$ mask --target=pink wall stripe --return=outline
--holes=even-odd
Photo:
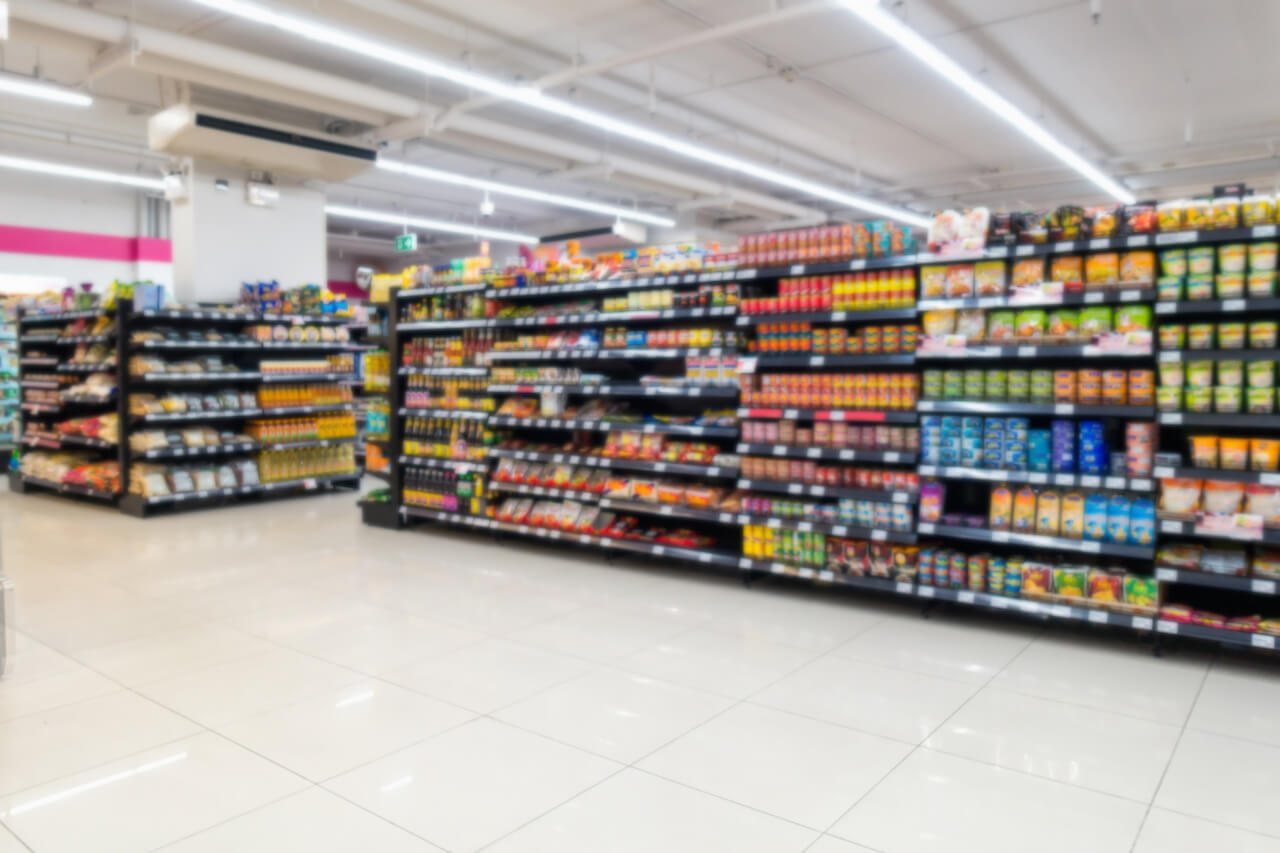
[[[59,230],[0,225],[0,252],[130,262],[139,261],[172,262],[171,241],[152,238],[138,238]]]

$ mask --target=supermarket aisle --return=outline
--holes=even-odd
[[[0,851],[467,851],[920,851],[1279,851],[1280,668],[1185,651],[1160,661],[1133,645],[953,613],[926,620],[899,604],[768,588],[748,590],[732,579],[611,565],[517,543],[505,546],[459,534],[411,535],[363,528],[348,495],[138,522],[107,510],[0,493],[4,566],[18,587],[16,660],[0,689]]]

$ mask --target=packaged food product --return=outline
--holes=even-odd
[[[984,555],[976,554],[968,556],[967,565],[967,584],[970,589],[978,592],[985,591],[986,585],[987,560]]]
[[[1176,385],[1162,385],[1156,389],[1156,399],[1159,410],[1166,412],[1176,412],[1182,408],[1183,396],[1183,387]]]
[[[1014,498],[1014,505],[1012,519],[1012,528],[1015,533],[1034,533],[1036,525],[1037,503],[1037,493],[1029,487],[1020,488]]]
[[[981,339],[985,333],[986,323],[983,309],[973,308],[975,309],[960,309],[956,314],[955,334],[968,339]]]
[[[1088,597],[1091,603],[1105,606],[1122,602],[1124,597],[1124,579],[1123,575],[1095,569],[1088,572]]]
[[[1187,327],[1183,324],[1162,324],[1158,329],[1159,345],[1160,349],[1177,350],[1185,349],[1186,344],[1186,335]]]
[[[1157,300],[1164,302],[1174,302],[1179,301],[1183,298],[1184,288],[1184,278],[1176,276],[1164,276],[1156,280]]]
[[[1214,390],[1212,386],[1209,387],[1189,387],[1185,389],[1184,400],[1184,406],[1187,411],[1198,413],[1207,413],[1213,410]]]
[[[1247,411],[1252,414],[1268,414],[1272,413],[1276,403],[1273,388],[1246,388],[1245,393]]]
[[[1185,201],[1181,200],[1171,200],[1157,204],[1156,215],[1158,229],[1162,232],[1171,232],[1183,230],[1184,224],[1183,212]]]
[[[1225,514],[1233,514],[1239,511],[1244,497],[1244,484],[1239,482],[1212,480],[1206,480],[1203,484],[1203,507],[1206,512]]]
[[[1043,337],[1047,328],[1047,313],[1042,309],[1028,309],[1017,312],[1015,328],[1017,338],[1023,340],[1037,340]]]
[[[1216,279],[1216,291],[1218,299],[1230,299],[1243,298],[1245,291],[1245,273],[1220,273]]]
[[[1150,251],[1130,251],[1121,255],[1119,279],[1121,283],[1147,283],[1155,280],[1155,254]]]
[[[972,264],[953,264],[946,267],[946,292],[947,298],[968,298],[975,296],[975,281],[974,268]]]
[[[1196,323],[1188,325],[1188,347],[1193,350],[1208,350],[1214,348],[1216,326],[1212,323]]]
[[[1151,546],[1155,544],[1156,528],[1156,516],[1154,503],[1147,497],[1138,497],[1133,500],[1130,510],[1130,522],[1129,541],[1133,544],[1143,546]]]
[[[1041,256],[1032,258],[1021,258],[1014,262],[1012,274],[1012,287],[1026,287],[1041,284],[1045,279],[1044,260]]]
[[[1208,199],[1193,199],[1186,202],[1184,206],[1184,225],[1187,230],[1213,229],[1213,215],[1212,202]]]
[[[1085,500],[1084,496],[1077,492],[1071,492],[1064,495],[1061,500],[1060,525],[1060,536],[1071,539],[1080,539],[1084,534]]]
[[[1273,197],[1255,194],[1242,198],[1242,219],[1244,225],[1250,227],[1271,224],[1276,221]]]
[[[1213,227],[1217,229],[1231,229],[1239,227],[1240,215],[1240,199],[1236,197],[1224,197],[1214,198],[1212,210],[1213,216]]]
[[[940,310],[931,310],[924,312],[923,319],[924,332],[927,336],[938,337],[953,334],[955,330],[956,312],[951,309],[942,309]]]
[[[1247,384],[1250,389],[1269,389],[1274,387],[1274,361],[1250,361],[1247,368]]]
[[[1059,494],[1055,490],[1047,489],[1040,493],[1037,503],[1036,526],[1036,533],[1048,536],[1059,536],[1060,524],[1061,503]]]
[[[1115,284],[1119,278],[1119,257],[1117,253],[1107,252],[1089,255],[1086,261],[1086,287],[1091,288],[1103,287]]]
[[[1011,340],[1016,335],[1016,312],[1000,310],[989,312],[987,319],[987,339],[994,341],[1002,341]]]
[[[1126,372],[1122,370],[1107,370],[1102,372],[1102,402],[1106,405],[1124,405],[1127,400],[1128,385]]]
[[[1085,538],[1098,541],[1106,538],[1108,510],[1108,502],[1105,494],[1090,494],[1085,496],[1085,511],[1084,522]]]
[[[1249,322],[1248,329],[1249,348],[1258,349],[1268,349],[1275,348],[1277,343],[1277,332],[1278,326],[1277,321],[1263,320]]]
[[[1252,565],[1252,572],[1255,576],[1267,578],[1280,578],[1280,551],[1270,550],[1262,550],[1255,553]]]
[[[1218,436],[1190,436],[1189,440],[1193,467],[1200,468],[1219,468]]]
[[[1124,585],[1125,593],[1124,600],[1127,605],[1134,609],[1145,612],[1153,612],[1159,605],[1159,582],[1153,577],[1126,574]]]
[[[1230,385],[1239,386],[1243,384],[1243,377],[1244,373],[1242,361],[1226,360],[1217,362],[1217,385]]]
[[[1037,563],[1028,562],[1023,564],[1021,587],[1021,593],[1023,597],[1034,598],[1045,598],[1051,593],[1053,586],[1053,571],[1050,567]]]
[[[1247,295],[1251,298],[1269,298],[1273,296],[1275,291],[1275,285],[1276,273],[1272,271],[1250,272],[1246,282]]]
[[[926,265],[919,268],[922,299],[946,299],[947,267],[939,265]]]
[[[1192,361],[1186,363],[1187,387],[1206,388],[1212,387],[1213,382],[1213,361]]]
[[[1218,247],[1218,273],[1243,273],[1246,269],[1246,261],[1248,254],[1245,244],[1240,243],[1224,244]]]
[[[1057,256],[1052,260],[1050,268],[1050,280],[1056,282],[1079,282],[1084,280],[1084,262],[1082,257],[1077,255],[1066,255],[1064,256]]]
[[[1099,335],[1109,333],[1112,329],[1112,309],[1105,306],[1092,306],[1079,310],[1079,330],[1082,337],[1091,339]]]
[[[1273,241],[1258,241],[1250,244],[1248,248],[1249,264],[1248,269],[1252,272],[1274,272],[1277,268],[1277,258],[1278,244]]]
[[[1280,465],[1280,440],[1275,439],[1255,438],[1250,440],[1250,450],[1249,454],[1251,470],[1269,472],[1276,471]]]
[[[1232,414],[1241,412],[1243,397],[1241,386],[1219,386],[1214,387],[1214,412]]]
[[[1072,340],[1080,337],[1080,316],[1079,311],[1075,309],[1062,308],[1053,310],[1048,313],[1047,324],[1048,336],[1055,339]]]
[[[1139,331],[1150,331],[1152,327],[1152,320],[1153,316],[1151,306],[1138,304],[1127,304],[1116,308],[1114,313],[1115,319],[1115,331],[1121,333],[1129,333]]]
[[[1188,275],[1193,276],[1210,275],[1214,273],[1214,251],[1212,247],[1198,246],[1187,250]]]
[[[1061,567],[1053,569],[1053,576],[1054,590],[1058,596],[1071,599],[1080,599],[1085,597],[1088,583],[1088,569],[1076,567]]]
[[[1131,504],[1129,498],[1123,495],[1116,494],[1111,496],[1108,501],[1107,514],[1107,541],[1123,544],[1129,541]]]
[[[1223,436],[1218,439],[1219,457],[1219,467],[1223,470],[1243,471],[1248,468],[1249,444],[1249,439]]]
[[[1163,250],[1160,254],[1161,270],[1162,276],[1180,278],[1188,275],[1187,254],[1185,249],[1178,248]]]
[[[1161,362],[1158,366],[1160,378],[1160,385],[1165,386],[1179,388],[1184,384],[1184,365],[1180,362]]]
[[[1054,371],[1053,388],[1053,399],[1055,403],[1077,403],[1076,371],[1071,370]]]
[[[1214,297],[1215,283],[1214,276],[1208,274],[1188,276],[1186,283],[1186,298],[1191,301],[1208,300]]]
[[[999,296],[1004,295],[1006,288],[1005,262],[1001,261],[984,261],[975,264],[974,268],[977,296]]]

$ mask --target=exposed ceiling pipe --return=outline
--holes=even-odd
[[[833,9],[836,4],[833,0],[812,0],[784,8],[775,7],[769,12],[701,30],[638,50],[593,63],[572,65],[539,78],[531,84],[534,89],[544,90],[585,78],[604,74],[615,69],[678,52],[710,42],[726,40],[754,30]],[[489,96],[481,96],[467,99],[449,108],[436,122],[436,129],[444,129],[457,117],[465,113],[499,103],[499,99]]]

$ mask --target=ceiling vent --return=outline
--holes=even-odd
[[[358,176],[374,166],[377,156],[376,149],[352,145],[344,139],[182,104],[162,111],[150,119],[148,128],[150,149],[175,156],[204,158],[253,170],[267,171],[335,182],[342,182]]]

